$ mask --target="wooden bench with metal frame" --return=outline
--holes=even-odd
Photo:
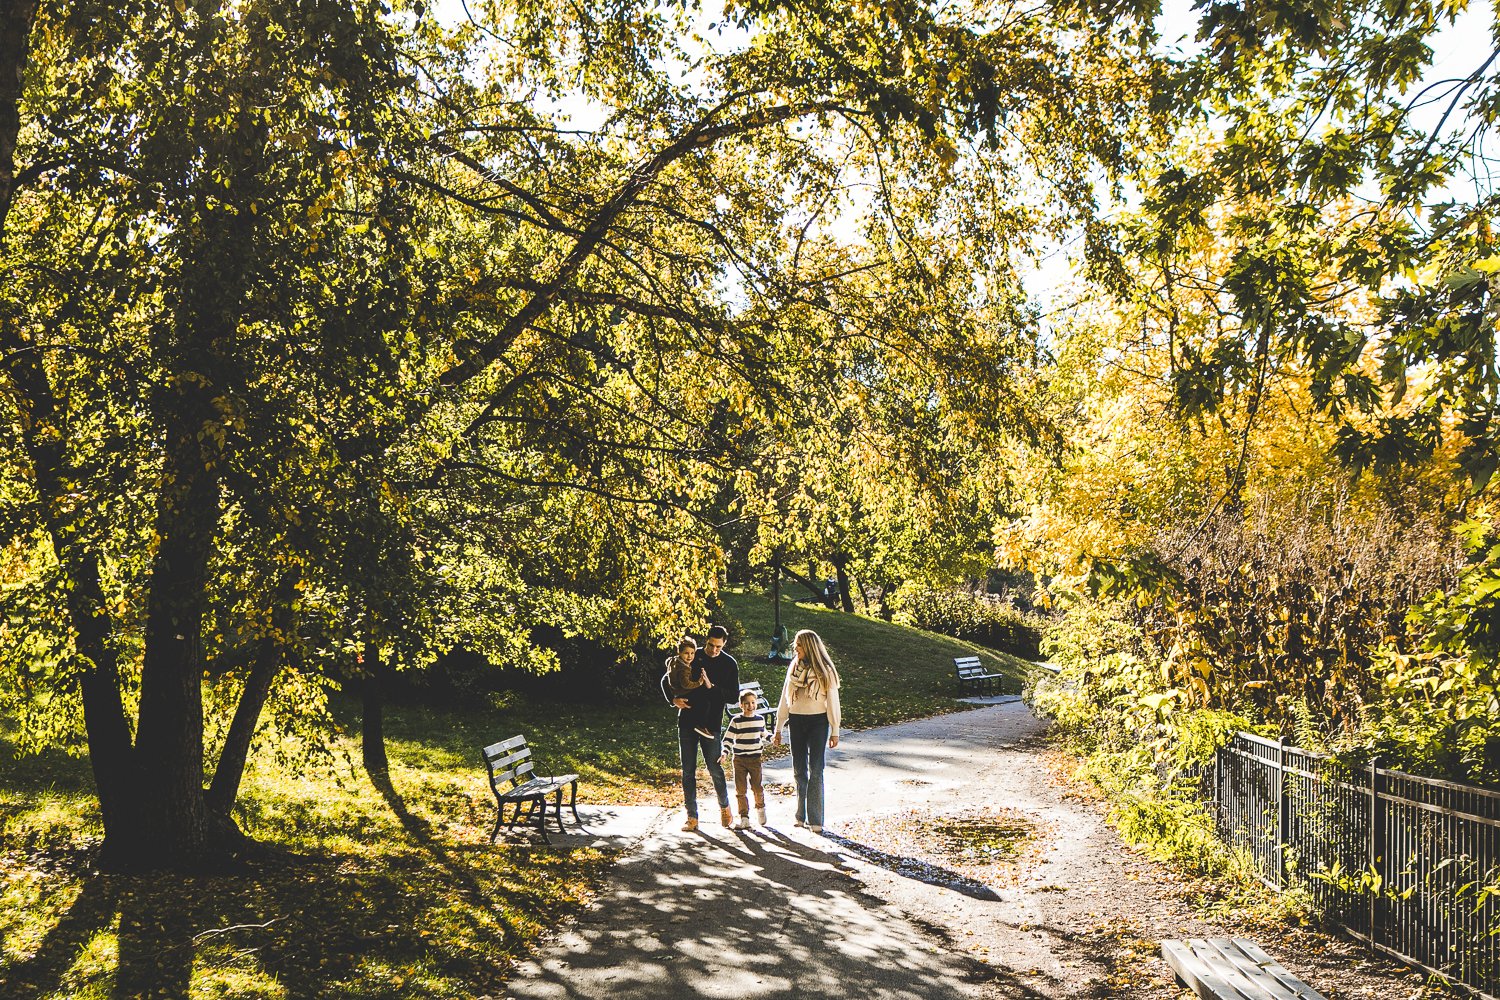
[[[968,693],[972,690],[975,694],[996,690],[1006,675],[987,670],[977,655],[954,657],[954,665],[960,694]]]
[[[571,791],[568,804],[576,821],[581,823],[576,807],[578,774],[539,776],[535,774],[532,754],[524,736],[519,735],[483,748],[483,758],[489,774],[490,784],[497,801],[497,818],[490,836],[490,843],[494,842],[505,819],[506,805],[514,805],[514,812],[506,826],[512,829],[522,818],[522,807],[527,806],[526,821],[536,815],[543,840],[547,840],[546,822],[548,809],[547,799],[551,796],[559,833],[564,832],[561,816],[563,788]]]
[[[766,721],[766,729],[768,733],[774,731],[776,711],[774,707],[769,704],[759,681],[750,681],[740,684],[740,694],[741,698],[746,692],[753,692],[756,697],[757,711]],[[734,705],[726,705],[725,710],[727,716],[726,723],[731,722],[741,714],[739,705],[737,700]]]
[[[1180,982],[1203,1000],[1324,1000],[1322,995],[1293,975],[1252,942],[1242,938],[1215,938],[1162,941],[1162,955]]]

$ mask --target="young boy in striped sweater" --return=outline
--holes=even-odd
[[[765,718],[757,713],[757,698],[754,691],[743,691],[740,696],[741,714],[734,718],[726,727],[720,764],[732,757],[738,819],[734,825],[734,829],[750,829],[750,824],[747,791],[747,783],[752,792],[756,808],[756,822],[763,826],[767,823],[762,776],[762,752],[769,736]]]

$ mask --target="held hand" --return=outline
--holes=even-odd
[[[772,745],[777,746],[782,745],[782,737],[781,732],[778,728],[773,734],[771,740]]]
[[[674,698],[672,702],[673,706],[680,709],[686,709],[690,707],[688,700],[684,697]]]
[[[839,743],[839,736],[836,734],[831,734],[829,738],[827,746],[831,749],[837,747]]]
[[[714,686],[711,681],[705,672],[702,677],[702,682],[704,687],[710,689]]]
[[[727,758],[727,754],[721,753],[718,762],[722,767],[726,762]]]

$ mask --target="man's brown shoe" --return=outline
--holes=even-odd
[[[695,817],[689,817],[681,829],[685,832],[695,831],[698,827],[698,819]]]
[[[721,821],[723,826],[727,828],[732,826],[733,820],[731,811],[727,808],[723,808],[721,811]]]

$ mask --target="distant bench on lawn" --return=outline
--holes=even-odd
[[[1007,675],[987,670],[977,655],[955,657],[953,661],[960,694],[971,693],[984,693],[997,690]]]

